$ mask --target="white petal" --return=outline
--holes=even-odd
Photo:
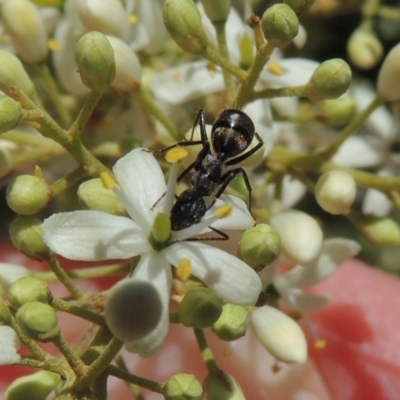
[[[180,242],[172,245],[162,252],[170,263],[177,266],[182,259],[189,259],[191,264],[193,275],[199,278],[209,287],[214,290],[221,299],[227,302],[239,305],[248,305],[253,304],[257,301],[261,288],[261,281],[257,274],[246,264],[237,258],[223,251],[199,242]]]
[[[278,277],[275,282],[277,286],[302,288],[314,285],[330,277],[345,260],[356,255],[360,250],[360,245],[353,240],[341,238],[334,238],[324,241],[320,255],[311,265],[305,266],[298,265],[285,274]]]
[[[216,73],[212,75],[207,68],[207,61],[199,61],[181,65],[178,67],[169,69],[154,75],[150,83],[150,87],[153,93],[156,98],[167,103],[178,104],[202,97],[207,94],[214,93],[223,90],[224,84],[221,71],[218,69]]]
[[[160,349],[168,332],[169,324],[169,298],[172,281],[172,275],[170,265],[159,253],[152,252],[143,255],[138,265],[134,271],[132,278],[151,281],[154,286],[159,293],[163,308],[162,315],[159,323],[155,329],[150,334],[144,338],[136,341],[126,343],[125,348],[130,352],[137,353],[142,357],[150,357]]]
[[[17,280],[21,278],[30,274],[30,270],[25,267],[19,265],[6,263],[0,263],[0,296],[5,296],[10,286]]]
[[[151,210],[154,204],[159,200],[166,190],[165,180],[159,165],[151,152],[146,151],[141,148],[136,148],[116,162],[113,168],[113,171],[120,186],[131,206],[127,210],[131,217],[144,229],[146,224],[149,232],[150,232],[155,213],[159,208],[161,201],[154,210]]]
[[[393,206],[392,202],[388,199],[386,195],[380,191],[373,189],[367,189],[365,197],[362,206],[362,210],[364,214],[371,214],[375,216],[381,216],[379,217],[385,216],[389,213]]]
[[[15,331],[11,327],[7,326],[0,326],[0,365],[5,365],[14,364],[20,361],[20,356],[17,352],[20,347],[20,342],[18,337]]]
[[[43,238],[46,244],[55,252],[69,259],[91,261],[111,259],[126,259],[150,250],[150,246],[146,238],[136,223],[128,218],[113,215],[97,211],[76,211],[56,214],[45,220],[42,225],[43,231]]]
[[[330,296],[323,294],[312,294],[306,293],[299,289],[291,289],[286,292],[281,293],[284,299],[287,304],[292,310],[299,311],[304,314],[312,313],[320,310],[328,304],[330,300]]]
[[[274,280],[278,274],[279,268],[279,263],[281,262],[280,258],[279,258],[269,265],[265,266],[263,270],[261,270],[258,274],[262,282],[262,286],[264,290],[269,284],[273,283]]]

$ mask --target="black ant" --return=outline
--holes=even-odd
[[[202,148],[198,154],[195,161],[186,168],[177,178],[178,182],[184,178],[190,171],[194,170],[190,183],[190,188],[178,196],[171,210],[171,230],[176,231],[182,230],[200,222],[208,209],[213,205],[236,175],[242,173],[249,196],[249,209],[251,213],[251,186],[245,170],[240,167],[226,171],[226,168],[239,164],[260,149],[264,143],[256,131],[251,118],[241,110],[233,109],[228,109],[219,114],[211,127],[211,142],[208,140],[204,115],[204,111],[200,109],[194,122],[191,139],[193,139],[194,130],[198,124],[200,128],[201,140],[182,141],[163,150],[164,152],[177,146],[185,146],[202,145]],[[227,234],[210,227],[214,231],[221,235],[223,240],[229,239]],[[247,151],[255,136],[258,141],[257,145]],[[214,196],[211,204],[207,205],[204,197]],[[211,143],[216,154],[211,151]]]

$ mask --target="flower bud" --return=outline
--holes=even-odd
[[[50,199],[50,189],[46,182],[41,178],[31,175],[20,175],[13,180],[8,186],[6,195],[7,203],[12,210],[18,214],[23,215],[31,215],[36,213],[45,207]]]
[[[204,381],[203,386],[206,396],[207,400],[246,400],[240,387],[231,375],[228,374],[221,370],[215,370],[210,372]]]
[[[306,86],[308,98],[313,102],[329,99],[336,99],[347,91],[351,82],[352,75],[350,67],[344,60],[338,58],[336,59],[332,59],[324,62],[317,67]]]
[[[274,307],[268,306],[263,306],[250,313],[250,322],[257,337],[266,349],[276,358],[280,361],[288,363],[302,363],[306,361],[307,357],[307,344],[305,336],[299,325],[291,318]]]
[[[393,47],[390,51],[384,60],[382,64],[378,75],[377,82],[377,91],[379,95],[383,98],[388,101],[395,101],[400,99],[400,65],[399,61],[400,57],[400,43]]]
[[[12,161],[10,153],[8,149],[4,149],[0,148],[0,178],[4,177],[5,176],[10,172],[11,172],[13,164]]]
[[[38,279],[32,276],[26,276],[19,279],[11,285],[7,294],[7,298],[8,298],[13,308],[16,310],[26,303],[36,301],[44,303],[48,303],[51,298],[51,294],[49,290],[46,282]]]
[[[287,5],[293,9],[297,16],[299,16],[303,14],[308,11],[310,7],[314,4],[315,0],[283,0],[283,3]]]
[[[326,100],[318,103],[318,107],[316,111],[316,116],[317,120],[332,126],[338,127],[343,126],[349,122],[351,118],[355,115],[356,109],[356,103],[353,97],[345,95],[337,99],[330,100]]]
[[[321,175],[315,187],[315,196],[318,203],[324,210],[332,214],[343,214],[347,212],[355,201],[357,189],[355,180],[349,173],[339,170],[332,170]]]
[[[163,7],[163,14],[165,26],[173,40],[185,51],[195,54],[200,54],[205,50],[208,44],[208,39],[202,24],[200,13],[195,3],[191,0],[166,0]]]
[[[0,345],[0,365],[7,365],[14,364],[20,361],[21,358],[19,354],[17,353],[20,347],[20,341],[18,336],[14,330],[9,326],[0,326],[0,339],[1,337]]]
[[[48,371],[43,370],[38,372],[23,376],[16,379],[9,385],[5,393],[4,398],[8,400],[17,400],[26,399],[35,400],[48,398],[48,396],[61,382],[61,375]]]
[[[250,228],[245,231],[239,244],[238,253],[239,258],[240,258],[257,271],[261,270],[267,265],[271,263],[279,256],[281,248],[281,241],[278,233],[270,226],[266,224],[258,224],[257,226]]]
[[[0,90],[7,94],[10,86],[15,86],[17,87],[30,97],[34,97],[36,92],[33,84],[22,65],[19,59],[15,56],[4,50],[0,49]]]
[[[5,296],[11,285],[16,281],[21,278],[30,274],[30,271],[26,267],[14,264],[0,263],[0,295]]]
[[[113,49],[114,53],[116,72],[115,77],[111,84],[112,87],[122,91],[129,91],[133,89],[137,89],[139,87],[142,74],[142,68],[138,58],[134,51],[124,42],[120,39],[112,36],[107,36],[108,39]]]
[[[10,237],[13,244],[19,251],[31,258],[41,260],[49,251],[43,240],[41,222],[38,218],[30,216],[19,216],[10,224]]]
[[[173,376],[164,384],[163,391],[163,395],[166,400],[201,400],[203,392],[201,384],[197,380],[194,375],[188,374],[180,373]]]
[[[196,328],[205,328],[210,326],[219,319],[222,311],[223,302],[213,291],[207,288],[201,287],[190,291],[186,294],[179,306],[178,314],[183,325]]]
[[[55,310],[50,305],[36,301],[23,304],[16,313],[16,320],[20,327],[27,336],[33,339],[45,342],[53,340],[59,333],[59,328]]]
[[[75,47],[75,58],[80,76],[83,84],[90,89],[97,92],[102,92],[107,89],[107,88],[115,78],[116,71],[113,48],[105,36],[99,32],[93,31],[85,34],[80,38]]]
[[[285,4],[275,4],[267,9],[264,13],[261,20],[261,25],[264,35],[268,42],[275,47],[281,47],[290,43],[297,35],[299,28],[299,21],[294,11],[290,7]]]
[[[118,198],[112,190],[105,187],[100,178],[94,178],[82,183],[79,187],[77,193],[81,202],[87,209],[108,212],[106,213],[117,215],[127,215],[126,210]]]
[[[9,308],[5,302],[4,298],[1,295],[0,298],[0,326],[2,325],[6,325],[10,324],[11,320],[11,313]]]
[[[201,0],[205,13],[212,23],[223,23],[227,20],[231,6],[231,0],[217,0],[219,1],[211,0]]]
[[[15,128],[19,123],[22,117],[22,107],[20,103],[5,95],[0,94],[0,134],[11,130]]]
[[[232,341],[236,340],[245,335],[247,329],[248,321],[248,313],[244,307],[228,303],[223,305],[223,310],[221,315],[217,321],[213,324],[211,328],[218,338],[225,341]]]
[[[150,282],[129,278],[121,281],[112,287],[108,293],[105,305],[104,313],[106,322],[108,327],[115,337],[124,342],[131,342],[142,338],[149,334],[156,327],[160,320],[163,306],[158,292]]]
[[[282,253],[289,258],[294,261],[301,264],[307,263],[313,260],[319,253],[321,249],[323,237],[322,230],[314,219],[306,213],[295,210],[287,210],[277,214],[271,218],[270,223],[272,227],[276,229],[281,239],[281,245]]]
[[[353,212],[349,216],[359,231],[368,242],[375,246],[383,247],[398,246],[400,243],[400,227],[394,220],[388,217],[380,217],[357,214]]]
[[[30,0],[3,0],[1,7],[2,20],[8,33],[11,37],[13,43],[16,48],[17,52],[25,62],[32,63],[36,63],[44,60],[47,56],[48,52],[46,30],[42,19],[36,6]]]
[[[383,49],[382,45],[378,39],[372,31],[367,31],[358,27],[352,34],[349,39],[347,46],[347,50],[349,57],[354,64],[356,66],[361,69],[370,69],[374,67],[379,62],[381,58],[383,53]]]

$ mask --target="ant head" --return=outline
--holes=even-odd
[[[212,127],[211,138],[212,144],[216,153],[221,153],[225,154],[227,158],[234,157],[244,152],[250,145],[255,134],[255,128],[253,123],[247,114],[239,110],[231,109],[226,109],[216,119]]]

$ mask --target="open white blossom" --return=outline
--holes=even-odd
[[[15,331],[11,327],[7,326],[0,326],[0,365],[7,365],[14,364],[20,361],[21,356],[17,353],[20,347],[20,342],[18,337]]]
[[[170,240],[157,249],[153,248],[151,239],[154,222],[159,213],[169,214],[174,194],[170,190],[162,197],[167,190],[162,172],[157,162],[151,153],[139,148],[132,151],[117,162],[113,169],[117,181],[122,189],[115,191],[132,219],[96,211],[79,211],[55,214],[43,222],[44,241],[55,252],[69,259],[93,261],[112,259],[126,259],[140,255],[140,260],[131,277],[152,283],[159,294],[163,307],[161,319],[156,328],[145,338],[125,344],[128,350],[139,353],[143,356],[149,356],[159,349],[168,331],[168,304],[172,278],[170,265],[178,266],[185,259],[190,261],[192,273],[215,291],[218,296],[225,301],[240,305],[250,305],[255,303],[261,290],[261,281],[257,274],[243,262],[228,253],[198,241],[184,241],[189,238],[205,231],[210,224],[217,229],[244,229],[252,225],[253,221],[245,203],[241,200],[232,196],[222,196],[207,213],[202,222],[180,231],[173,231]],[[232,204],[233,210],[229,217],[217,220],[212,216],[214,208],[227,203]]]

